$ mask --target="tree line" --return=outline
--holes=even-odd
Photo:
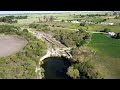
[[[5,16],[0,18],[0,22],[11,23],[17,23],[17,20],[15,19],[27,19],[27,16]]]

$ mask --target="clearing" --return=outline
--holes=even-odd
[[[20,37],[13,35],[15,36],[11,35],[7,36],[9,35],[0,35],[0,57],[4,57],[9,56],[17,52],[23,48],[27,43],[26,39],[25,41],[22,37]]]

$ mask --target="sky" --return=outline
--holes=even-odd
[[[17,14],[30,13],[59,13],[72,12],[95,12],[93,11],[0,11],[0,14]],[[97,12],[99,12],[98,10]]]
[[[16,14],[29,13],[58,13],[71,12],[69,11],[0,11],[0,14]],[[74,12],[75,12],[75,11],[74,10]]]

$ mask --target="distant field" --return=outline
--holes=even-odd
[[[106,20],[106,22],[111,23],[120,23],[120,19],[110,19]]]
[[[39,21],[38,18],[29,18],[27,19],[22,19],[18,20],[18,24],[29,24],[34,22],[38,22]]]
[[[109,37],[104,35],[105,34],[93,34],[92,37],[91,41],[88,46],[90,48],[96,51],[96,53],[98,56],[93,58],[95,59],[94,61],[96,64],[97,68],[99,68],[102,73],[106,74],[105,77],[106,78],[120,78],[120,40],[113,39]]]
[[[103,30],[105,28],[109,28],[111,32],[112,31],[117,33],[120,32],[120,26],[112,26],[100,25],[89,25],[88,28],[89,32],[90,31]]]

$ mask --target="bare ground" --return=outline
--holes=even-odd
[[[13,35],[15,36],[11,35],[7,36],[9,35],[0,35],[0,57],[4,57],[9,56],[21,50],[27,43],[27,41],[21,37],[20,37]]]

